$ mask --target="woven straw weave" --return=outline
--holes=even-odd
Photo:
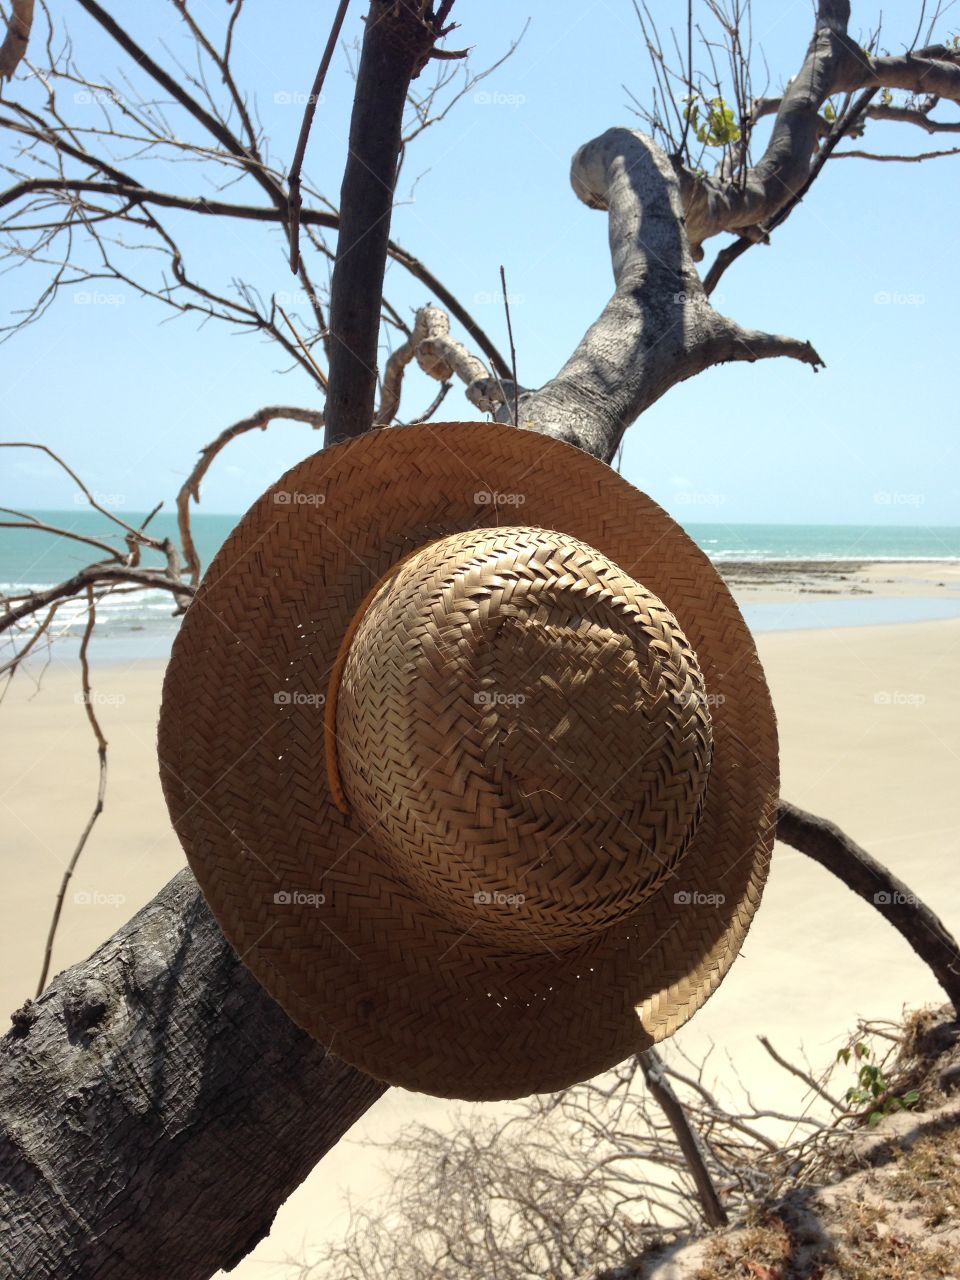
[[[752,640],[729,593],[708,560],[662,510],[608,468],[567,445],[496,424],[432,424],[377,432],[315,455],[290,471],[255,504],[213,563],[178,636],[165,683],[159,740],[162,780],[175,826],[210,906],[242,959],[295,1020],[348,1061],[390,1082],[450,1097],[499,1098],[564,1087],[674,1032],[715,989],[738,953],[765,879],[778,791],[775,719]]]

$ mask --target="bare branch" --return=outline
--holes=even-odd
[[[96,563],[86,567],[58,584],[31,592],[23,596],[9,596],[4,602],[4,611],[0,616],[0,633],[10,629],[23,619],[47,608],[52,604],[84,593],[88,587],[112,586],[123,583],[168,590],[180,605],[193,594],[193,588],[181,579],[172,577],[164,570],[138,569],[112,563]]]
[[[960,154],[960,147],[910,154],[879,154],[858,150],[835,151],[832,155],[831,159],[846,158],[854,158],[885,162],[918,163],[927,160]]]
[[[94,496],[72,468],[54,451],[42,443],[16,441],[10,442],[0,440],[0,448],[19,448],[35,450],[44,453],[54,461],[74,482],[90,506],[108,519],[156,550],[166,552],[167,548],[166,540],[157,539],[130,525],[115,513],[97,502]]]
[[[12,0],[12,9],[5,37],[0,49],[0,81],[11,78],[26,52],[32,27],[34,8],[34,0]]]
[[[758,1041],[775,1062],[789,1072],[805,1082],[811,1090],[838,1111],[846,1111],[845,1106],[831,1096],[809,1073],[804,1071],[795,1064],[790,1062],[779,1054],[765,1035],[758,1035]]]
[[[646,1083],[670,1122],[693,1177],[707,1223],[713,1227],[726,1226],[729,1220],[712,1179],[696,1136],[691,1126],[683,1107],[665,1076],[664,1065],[656,1050],[648,1049],[639,1055]]]
[[[266,222],[283,221],[284,215],[276,208],[235,204],[202,196],[190,197],[146,189],[132,183],[66,178],[33,178],[21,181],[0,194],[0,208],[39,191],[82,193],[86,192],[118,197],[131,205],[148,204],[190,211],[202,215]],[[488,358],[501,376],[510,378],[510,366],[486,333],[455,296],[425,265],[410,252],[392,240],[387,243],[387,254],[424,285],[459,322]],[[338,214],[310,208],[300,212],[300,225],[339,229],[340,221]],[[11,125],[10,121],[0,120],[0,125]]]
[[[96,619],[96,605],[93,587],[88,584],[86,588],[87,618],[79,650],[84,709],[96,742],[98,765],[98,783],[94,807],[62,876],[48,932],[36,994],[37,999],[42,994],[48,977],[56,935],[68,886],[94,826],[104,807],[107,778],[107,742],[94,709],[91,692],[88,650]]]
[[[339,0],[327,41],[305,109],[302,124],[288,178],[288,209],[291,270],[296,273],[299,265],[299,233],[301,202],[301,172],[312,122],[326,76],[347,11],[349,0]]]
[[[186,91],[180,81],[162,68],[96,0],[78,0],[78,2],[127,54],[197,121],[202,125],[227,152],[238,159],[249,174],[267,193],[285,218],[286,214],[286,201],[281,186],[263,167],[249,149],[219,120]]]
[[[898,930],[928,967],[956,1008],[960,1010],[960,946],[936,915],[897,877],[831,822],[781,800],[777,826],[777,837],[812,858],[841,879],[844,884],[873,906]]]
[[[226,445],[246,432],[259,429],[264,431],[273,419],[288,419],[305,423],[318,430],[324,425],[323,411],[286,406],[267,406],[226,428],[210,443],[201,450],[198,460],[178,492],[176,502],[179,534],[184,558],[184,567],[194,588],[199,585],[201,565],[192,534],[190,520],[190,502],[199,503],[201,483],[213,461]]]

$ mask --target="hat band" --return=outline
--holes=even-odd
[[[382,588],[391,580],[408,560],[430,546],[430,541],[415,548],[393,563],[361,600],[343,633],[330,675],[324,707],[324,750],[327,781],[334,805],[344,816],[349,816],[351,809],[343,784],[339,764],[336,728],[337,703],[342,676],[349,654],[351,643],[365,615]]]

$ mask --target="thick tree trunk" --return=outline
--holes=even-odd
[[[5,1280],[205,1280],[219,1268],[230,1269],[269,1232],[276,1210],[319,1160],[383,1092],[385,1086],[339,1061],[299,1029],[259,986],[228,946],[186,870],[88,960],[61,974],[38,1000],[29,1002],[14,1015],[14,1027],[0,1043],[0,1182],[3,1199],[0,1274]]]

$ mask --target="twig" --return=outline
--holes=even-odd
[[[453,385],[451,381],[445,381],[441,383],[440,389],[432,402],[424,412],[410,421],[407,425],[415,425],[429,421],[438,410],[442,404]]]
[[[276,222],[285,219],[286,210],[267,206],[244,205],[210,198],[203,195],[194,197],[149,189],[114,174],[109,181],[59,177],[55,178],[33,177],[21,180],[0,194],[0,208],[37,192],[76,193],[85,192],[120,198],[132,206],[149,206],[180,209],[204,216],[233,218],[246,221]],[[464,328],[485,354],[501,377],[510,377],[510,366],[487,334],[451,291],[417,257],[390,239],[387,245],[387,254],[424,285]],[[340,215],[322,209],[309,208],[301,210],[300,225],[336,230],[340,225]],[[58,150],[90,164],[97,164],[94,158],[81,152],[74,153],[66,142],[58,141]],[[12,122],[2,121],[7,127],[18,129]]]
[[[505,272],[504,266],[501,264],[499,269],[506,317],[510,350],[514,401],[514,425],[519,427],[519,391],[517,377],[517,371],[516,354],[513,336],[511,319]]]
[[[6,695],[10,682],[20,665],[42,637],[46,634],[60,606],[61,601],[51,605],[46,615],[22,649],[15,652],[13,656],[0,665],[0,675],[8,676],[3,692],[0,696],[0,703]]]
[[[97,562],[80,570],[69,578],[53,586],[30,592],[22,596],[10,596],[4,601],[5,611],[0,614],[0,633],[8,630],[25,618],[56,602],[77,596],[88,587],[111,587],[115,584],[130,583],[167,590],[179,600],[194,595],[195,588],[164,570],[139,569],[111,562]]]
[[[803,1081],[819,1096],[832,1107],[840,1111],[844,1110],[843,1106],[824,1089],[818,1083],[812,1076],[794,1064],[783,1058],[774,1048],[768,1038],[764,1035],[758,1035],[758,1040],[771,1057],[783,1068]]]
[[[210,443],[201,450],[198,460],[178,492],[176,502],[179,534],[183,551],[186,571],[190,574],[192,588],[196,588],[200,581],[201,565],[191,531],[189,504],[191,499],[197,504],[200,499],[200,485],[214,459],[225,446],[238,436],[255,429],[265,429],[272,420],[281,418],[304,422],[316,429],[322,427],[324,419],[322,411],[285,406],[266,406],[250,416],[227,427]]]
[[[166,551],[164,540],[154,538],[133,527],[113,512],[101,505],[72,468],[55,452],[46,445],[34,442],[12,441],[0,441],[0,448],[20,448],[36,450],[45,454],[58,464],[76,484],[90,506],[108,519],[156,550]]]
[[[83,830],[62,878],[47,937],[42,966],[36,993],[37,997],[43,992],[49,971],[53,947],[67,888],[95,823],[103,810],[107,778],[107,743],[92,705],[88,655],[88,648],[96,618],[96,608],[93,588],[89,585],[86,590],[87,602],[87,619],[80,647],[80,655],[84,709],[96,740],[99,771],[97,793],[94,808]]]
[[[299,266],[299,232],[301,203],[301,172],[308,140],[317,104],[346,14],[349,0],[340,0],[306,106],[298,140],[288,179],[288,203],[291,271],[296,274]]]
[[[755,243],[767,243],[771,232],[785,221],[802,200],[841,140],[849,135],[863,116],[878,89],[869,89],[864,91],[842,119],[837,122],[810,167],[809,173],[802,185],[761,229],[762,234],[743,234],[732,244],[719,252],[704,279],[704,287],[709,296],[728,267]]]
[[[882,162],[918,163],[929,159],[938,158],[960,154],[960,147],[910,154],[880,154],[857,150],[834,151],[832,158],[856,158]]]
[[[0,507],[0,512],[18,517],[16,520],[0,520],[0,527],[13,528],[26,528],[48,533],[85,544],[106,552],[114,559],[119,560],[123,558],[117,548],[102,540],[67,529],[47,524],[28,513],[24,513],[15,509]]]
[[[279,303],[275,303],[277,309],[283,318],[314,371],[321,386],[326,390],[328,383],[327,377],[316,363],[315,359],[287,314]]]

